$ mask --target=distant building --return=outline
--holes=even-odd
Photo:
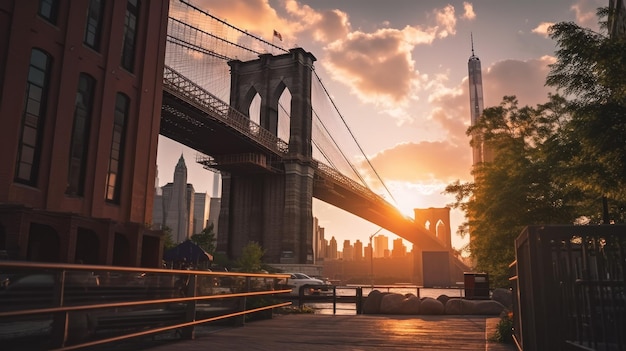
[[[207,193],[195,193],[194,198],[194,202],[193,225],[192,234],[201,233],[208,225],[209,210],[210,202],[210,198]]]
[[[338,249],[337,242],[334,236],[332,236],[330,240],[329,247],[329,259],[338,259]]]
[[[342,254],[344,260],[354,260],[354,249],[350,242],[350,240],[344,240]]]
[[[471,125],[474,126],[480,118],[484,108],[482,75],[480,59],[474,54],[473,36],[472,38],[472,54],[468,61],[468,71],[469,89],[470,103]],[[474,143],[473,148],[473,165],[475,166],[480,163],[493,161],[493,151],[487,148],[484,144],[482,137],[479,133],[473,133],[472,138]]]
[[[213,224],[213,232],[217,239],[218,227],[218,222],[221,204],[221,200],[219,192],[220,176],[219,172],[215,172],[213,179],[213,188],[211,196],[209,203],[209,211],[208,215],[207,226]]]
[[[353,259],[356,260],[362,260],[363,258],[363,243],[359,240],[357,239],[354,245]]]
[[[169,1],[120,1],[40,1],[2,0],[0,6],[0,112],[2,122],[0,138],[0,251],[5,251],[10,259],[72,263],[78,261],[93,264],[158,267],[161,261],[162,233],[146,228],[145,223],[150,223],[154,189],[152,181],[156,175],[156,153],[161,111],[162,88]]]
[[[388,237],[384,235],[380,234],[382,235],[378,235],[374,236],[373,240],[374,252],[374,257],[377,258],[387,257],[389,256],[388,251]]]
[[[405,246],[402,238],[398,238],[394,240],[393,241],[392,257],[402,257],[406,256],[407,252],[407,250],[406,246]]]
[[[192,236],[194,227],[194,218],[195,194],[193,186],[187,183],[187,170],[183,155],[181,154],[174,171],[174,177],[173,182],[161,187],[162,196],[155,195],[155,205],[153,208],[153,225],[155,228],[171,230],[171,235],[174,242],[179,243],[184,241]],[[200,218],[201,222],[206,220],[204,216]],[[161,219],[157,223],[156,219]]]

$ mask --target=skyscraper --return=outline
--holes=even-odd
[[[468,61],[469,94],[470,98],[470,103],[471,125],[474,126],[482,114],[484,106],[483,99],[483,95],[482,76],[480,59],[474,54],[473,34],[471,40],[472,55],[470,57]],[[477,133],[472,133],[473,147],[473,164],[474,166],[482,162],[489,162],[493,160],[493,155],[491,151],[485,147],[482,140],[482,136]]]
[[[185,241],[193,234],[194,222],[195,193],[192,185],[187,183],[187,169],[182,153],[175,168],[173,182],[169,183],[162,187],[162,196],[155,195],[153,214],[153,225],[158,228],[164,229],[165,226],[171,230],[172,239],[177,243]],[[200,221],[205,222],[207,218],[203,217]],[[202,214],[206,214],[204,210]]]

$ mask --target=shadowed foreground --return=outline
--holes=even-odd
[[[229,328],[208,333],[199,328],[195,340],[179,341],[151,348],[150,351],[184,351],[227,350],[330,350],[335,351],[348,350],[371,351],[380,350],[515,350],[513,346],[488,342],[486,339],[492,334],[498,318],[479,316],[428,316],[372,315],[336,315],[293,314],[275,316],[273,319],[248,323],[243,327]]]

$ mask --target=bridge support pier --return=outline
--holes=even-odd
[[[223,173],[221,208],[218,229],[217,251],[226,253],[229,258],[234,259],[241,257],[241,249],[251,242],[258,242],[265,251],[263,260],[267,263],[285,263],[302,264],[313,263],[313,223],[312,208],[314,165],[312,157],[312,121],[311,88],[314,56],[300,48],[296,48],[283,55],[262,54],[257,60],[245,62],[237,60],[229,62],[231,69],[231,84],[230,105],[249,117],[250,105],[257,94],[261,97],[260,125],[276,136],[278,123],[279,99],[287,88],[291,96],[288,154],[281,155],[281,162],[272,166],[279,172],[255,173],[235,172]]]

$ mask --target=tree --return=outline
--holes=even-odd
[[[214,230],[214,226],[212,222],[208,227],[204,228],[201,233],[193,234],[190,239],[193,242],[201,248],[208,253],[212,255],[215,253],[216,245],[215,241],[216,241]]]
[[[550,36],[557,41],[558,49],[556,53],[557,61],[552,65],[545,84],[558,88],[571,100],[569,107],[572,112],[572,120],[568,130],[569,138],[579,151],[570,162],[570,179],[574,185],[591,192],[598,198],[602,197],[607,204],[608,200],[617,205],[611,216],[613,220],[624,220],[623,208],[626,201],[626,35],[610,37],[605,22],[600,21],[601,25],[606,31],[598,33],[569,22],[555,24],[550,30]],[[603,8],[597,12],[601,19],[608,15],[609,9]],[[603,222],[609,221],[609,208],[604,207]]]
[[[495,286],[508,286],[508,266],[514,259],[514,240],[521,232],[524,227],[530,224],[572,223],[578,215],[579,206],[585,195],[560,178],[565,162],[570,156],[566,149],[557,147],[564,142],[559,138],[570,117],[567,112],[565,99],[551,95],[548,103],[534,107],[519,107],[515,97],[504,97],[500,106],[485,109],[480,120],[467,130],[468,136],[479,132],[483,141],[494,153],[494,161],[480,164],[473,170],[474,182],[462,184],[458,181],[445,189],[447,193],[455,194],[456,202],[453,206],[462,208],[469,220],[459,229],[465,233],[471,228],[470,252],[477,263],[477,269],[488,272],[491,276]]]
[[[167,250],[172,248],[176,246],[176,244],[173,239],[172,236],[172,229],[167,226],[163,226],[162,231],[163,231],[165,235],[164,242],[164,250]]]
[[[255,242],[250,242],[244,247],[243,247],[241,256],[237,261],[241,272],[254,273],[261,271],[262,261],[262,256],[264,255],[264,251],[260,245]]]

